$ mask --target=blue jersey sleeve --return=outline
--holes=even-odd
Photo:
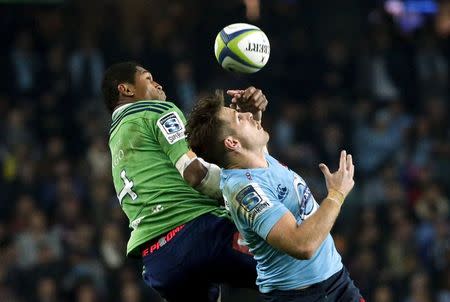
[[[233,177],[235,179],[230,179],[224,183],[223,190],[224,196],[236,224],[248,228],[250,228],[265,240],[270,231],[278,221],[288,210],[283,204],[279,202],[274,192],[260,179],[256,179],[248,180],[247,178]]]

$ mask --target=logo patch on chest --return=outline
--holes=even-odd
[[[280,183],[277,187],[277,196],[280,201],[283,201],[286,197],[289,191],[287,187],[286,186],[282,186]]]

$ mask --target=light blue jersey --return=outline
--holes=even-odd
[[[320,207],[312,195],[309,188],[301,177],[269,155],[265,155],[268,163],[268,168],[222,170],[221,185],[226,205],[229,209],[238,229],[257,262],[257,270],[258,276],[256,282],[261,293],[266,293],[276,289],[281,290],[289,290],[304,287],[325,280],[343,268],[341,257],[336,249],[330,233],[310,260],[299,260],[271,246],[265,241],[270,230],[287,211],[291,211],[299,225]]]

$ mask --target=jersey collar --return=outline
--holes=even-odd
[[[113,121],[115,117],[119,114],[125,109],[132,105],[133,104],[135,103],[127,103],[129,104],[125,104],[120,106],[113,111],[112,116]]]

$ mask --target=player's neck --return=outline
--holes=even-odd
[[[227,168],[230,169],[246,169],[263,168],[267,168],[268,164],[263,150],[259,150],[255,151],[246,150],[241,152],[240,152],[231,156],[229,164]]]
[[[124,105],[136,102],[136,100],[132,99],[121,99],[123,100],[119,100],[117,103],[116,108],[115,106],[114,110]]]

